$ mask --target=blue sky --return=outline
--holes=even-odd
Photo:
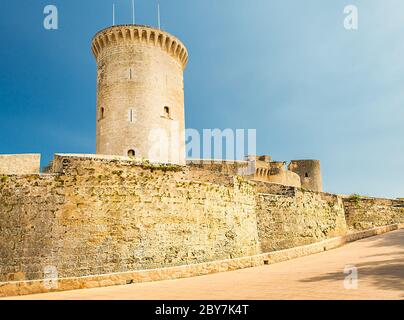
[[[185,74],[186,124],[188,128],[256,128],[258,154],[271,154],[275,160],[318,159],[322,161],[325,190],[330,192],[393,197],[404,197],[404,40],[404,3],[400,0],[333,1],[312,0],[161,0],[162,28],[180,38],[187,46],[191,57]],[[35,0],[3,0],[0,15],[0,153],[41,152],[45,165],[55,152],[76,153],[95,153],[95,121],[96,65],[90,49],[91,38],[99,30],[111,24],[112,3],[116,2],[116,23],[131,23],[130,0]],[[156,0],[137,0],[137,24],[157,25]],[[43,7],[52,3],[59,8],[59,31],[48,31],[43,28]],[[359,11],[359,31],[344,30],[344,5],[357,4]]]

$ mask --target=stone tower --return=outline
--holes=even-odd
[[[288,169],[293,172],[299,175],[301,180],[301,184],[303,188],[313,191],[321,192],[323,191],[322,180],[320,165],[320,160],[293,160],[289,165]]]
[[[120,25],[107,28],[96,34],[92,42],[92,49],[98,66],[97,87],[97,103],[96,150],[97,154],[128,156],[135,158],[142,158],[155,162],[166,163],[185,164],[185,130],[184,103],[184,86],[183,73],[188,61],[188,53],[186,48],[179,39],[163,31],[146,26],[134,25]]]

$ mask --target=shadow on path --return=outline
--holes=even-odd
[[[404,297],[404,230],[400,230],[395,232],[359,241],[355,244],[363,245],[364,255],[357,259],[368,260],[357,263],[346,263],[358,268],[359,288],[362,280],[370,283],[378,289],[399,291],[403,292],[402,297]],[[339,281],[343,282],[346,276],[342,270],[338,272],[325,273],[324,275],[317,276],[301,280],[301,282]],[[381,249],[385,248],[385,253],[378,253],[366,255],[366,251],[372,251],[372,247]]]

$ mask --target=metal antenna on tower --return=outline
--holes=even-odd
[[[161,29],[161,25],[160,10],[160,5],[158,1],[158,28]]]
[[[115,3],[113,3],[113,5],[112,12],[113,10],[112,14],[113,22],[113,27],[115,24]]]
[[[135,0],[132,0],[132,23],[135,24]]]

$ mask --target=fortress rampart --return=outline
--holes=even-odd
[[[266,193],[258,193],[256,209],[258,231],[262,252],[268,252],[290,248],[309,244],[324,240],[333,237],[345,235],[347,231],[347,226],[344,215],[344,206],[341,198],[335,195],[312,192],[306,192],[298,188],[293,187],[279,186],[278,190],[267,191]]]
[[[374,226],[403,222],[404,201],[354,199],[277,184],[250,181],[231,172],[238,171],[238,166],[246,166],[243,162],[221,169],[219,164],[196,164],[187,166],[154,164],[146,161],[138,161],[123,157],[84,155],[56,155],[50,174],[2,175],[0,183],[0,294],[7,294],[7,286],[13,281],[44,280],[44,270],[50,266],[56,269],[60,278],[101,275],[169,267],[193,265],[227,259],[236,259],[317,242],[337,236],[345,235],[349,230],[364,229]],[[216,166],[215,170],[208,169],[205,165]]]
[[[282,161],[272,161],[271,157],[267,155],[263,155],[265,156],[250,157],[255,163],[255,174],[252,180],[272,183],[276,183],[288,186],[299,187],[299,189],[302,185],[300,176],[297,173],[293,172],[286,168],[286,162]]]
[[[404,200],[381,199],[357,196],[350,196],[343,199],[347,224],[354,230],[364,230],[375,227],[383,226],[396,223],[404,223]]]
[[[255,205],[255,195],[252,185],[248,182],[228,177],[227,181],[219,184],[192,180],[192,172],[185,167],[155,165],[119,159],[63,156],[56,156],[54,163],[54,173],[50,175],[5,176],[0,185],[0,224],[2,232],[0,236],[0,281],[30,280],[43,278],[43,269],[48,265],[56,266],[60,277],[81,276],[174,266],[254,255],[260,251],[256,226]]]

